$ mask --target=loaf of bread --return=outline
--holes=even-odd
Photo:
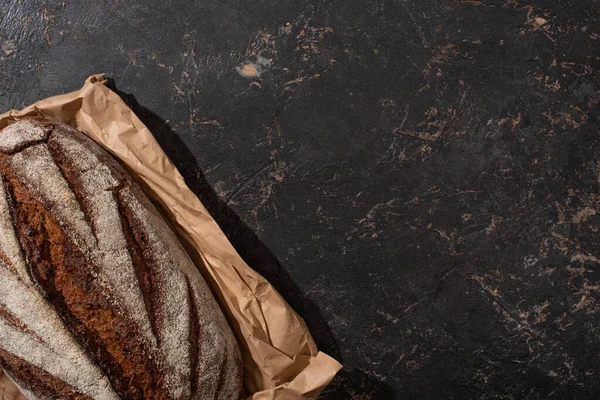
[[[241,388],[241,359],[235,338],[206,283],[174,234],[149,200],[127,172],[105,150],[81,133],[66,125],[52,120],[29,118],[16,122],[0,132],[0,365],[29,399],[239,399]]]

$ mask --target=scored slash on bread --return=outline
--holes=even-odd
[[[141,189],[110,155],[85,135],[63,124],[46,119],[23,119],[0,131],[0,364],[29,398],[128,399],[238,399],[241,391],[241,360],[236,341],[207,285],[178,240]]]

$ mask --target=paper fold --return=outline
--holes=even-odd
[[[118,95],[106,87],[103,73],[89,77],[79,91],[44,99],[20,111],[12,110],[0,116],[0,129],[25,116],[43,115],[69,124],[80,130],[107,149],[129,170],[177,231],[193,259],[210,286],[235,333],[241,348],[244,362],[244,386],[248,400],[315,399],[342,366],[337,361],[318,350],[305,323],[266,280],[244,262],[206,209],[185,183],[183,178],[168,158],[148,129],[122,100]],[[0,399],[16,399],[7,382],[0,380]]]

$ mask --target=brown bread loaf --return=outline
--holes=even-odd
[[[135,182],[111,156],[86,136],[66,125],[46,119],[24,119],[0,130],[0,365],[29,399],[239,399],[241,387],[241,360],[235,338],[204,280],[169,227]]]

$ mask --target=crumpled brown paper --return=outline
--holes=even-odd
[[[267,281],[244,262],[200,201],[186,185],[183,178],[162,150],[150,132],[118,95],[105,86],[104,74],[98,74],[87,79],[81,90],[42,100],[20,111],[12,110],[0,116],[0,129],[25,116],[42,115],[70,124],[100,144],[120,160],[141,184],[147,195],[162,207],[162,211],[176,229],[215,294],[237,337],[242,351],[244,363],[244,387],[249,400],[315,399],[342,366],[337,361],[318,350],[305,323]],[[23,398],[5,376],[0,376],[0,398],[10,400]]]

